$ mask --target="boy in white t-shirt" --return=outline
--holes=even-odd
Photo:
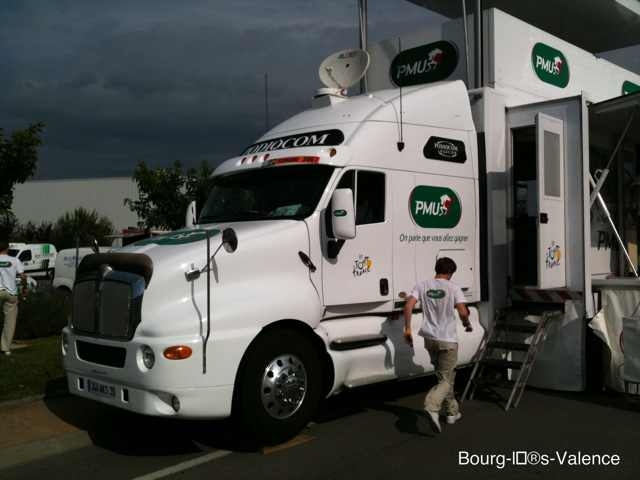
[[[21,262],[17,259],[8,255],[9,243],[4,240],[0,240],[0,307],[2,308],[4,319],[4,323],[0,340],[0,348],[3,354],[10,355],[10,348],[15,330],[16,321],[18,310],[18,288],[16,280],[17,276],[21,277],[23,289],[26,288],[26,277],[24,274],[24,268]]]
[[[447,423],[452,424],[462,417],[454,394],[455,369],[457,362],[458,342],[455,312],[457,312],[467,332],[471,332],[472,328],[469,319],[469,311],[465,304],[465,297],[460,287],[450,280],[457,268],[455,262],[447,257],[437,259],[435,267],[436,277],[418,283],[407,299],[404,310],[405,325],[404,330],[404,339],[413,346],[411,326],[412,313],[417,301],[422,303],[423,321],[419,333],[424,339],[425,347],[428,351],[439,381],[426,395],[424,408],[433,426],[437,431],[441,431],[439,420],[440,410],[444,409]]]

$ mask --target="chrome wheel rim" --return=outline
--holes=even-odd
[[[261,387],[261,399],[266,412],[272,417],[280,420],[288,418],[297,412],[304,401],[307,390],[307,375],[305,367],[299,358],[290,354],[283,354],[270,361],[264,371]]]

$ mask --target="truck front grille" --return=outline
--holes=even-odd
[[[122,340],[128,340],[132,338],[141,318],[141,307],[145,284],[144,277],[128,272],[116,271],[107,269],[99,272],[93,272],[84,275],[77,279],[74,286],[72,318],[72,327],[74,332],[85,335]]]

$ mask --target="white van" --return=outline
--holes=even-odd
[[[291,436],[306,424],[321,398],[350,387],[426,374],[433,370],[428,354],[416,337],[414,350],[403,341],[403,301],[418,280],[432,276],[436,258],[446,256],[454,259],[459,267],[455,277],[470,304],[480,301],[477,143],[466,87],[460,81],[404,90],[404,146],[398,143],[399,92],[395,89],[351,98],[328,97],[327,106],[310,109],[280,124],[238,156],[223,163],[214,173],[212,191],[194,227],[140,241],[114,252],[84,257],[74,286],[73,323],[63,333],[64,364],[71,393],[144,414],[190,418],[222,418],[236,412],[253,433],[273,441]],[[484,334],[476,307],[470,306],[473,333],[460,332],[459,364],[470,363]],[[418,332],[422,317],[419,311],[413,317],[413,332]]]
[[[73,248],[60,250],[57,254],[55,265],[55,271],[52,284],[53,288],[66,291],[71,294],[75,279],[76,267],[85,256],[94,253],[93,247],[80,247],[79,249]],[[100,251],[106,252],[111,247],[100,247]]]
[[[40,244],[10,243],[9,255],[18,258],[22,263],[27,274],[47,275],[53,270],[57,254],[56,247],[52,244]]]

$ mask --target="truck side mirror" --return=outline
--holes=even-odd
[[[331,201],[331,218],[334,236],[336,239],[341,240],[353,239],[356,235],[355,212],[353,196],[353,191],[349,188],[339,188],[334,191]]]
[[[232,228],[225,228],[222,233],[222,244],[225,249],[229,254],[235,252],[238,246],[238,241],[237,236],[235,232]]]
[[[196,226],[196,202],[195,200],[191,202],[190,202],[186,210],[185,217],[185,227],[188,228],[192,228],[195,224]]]

